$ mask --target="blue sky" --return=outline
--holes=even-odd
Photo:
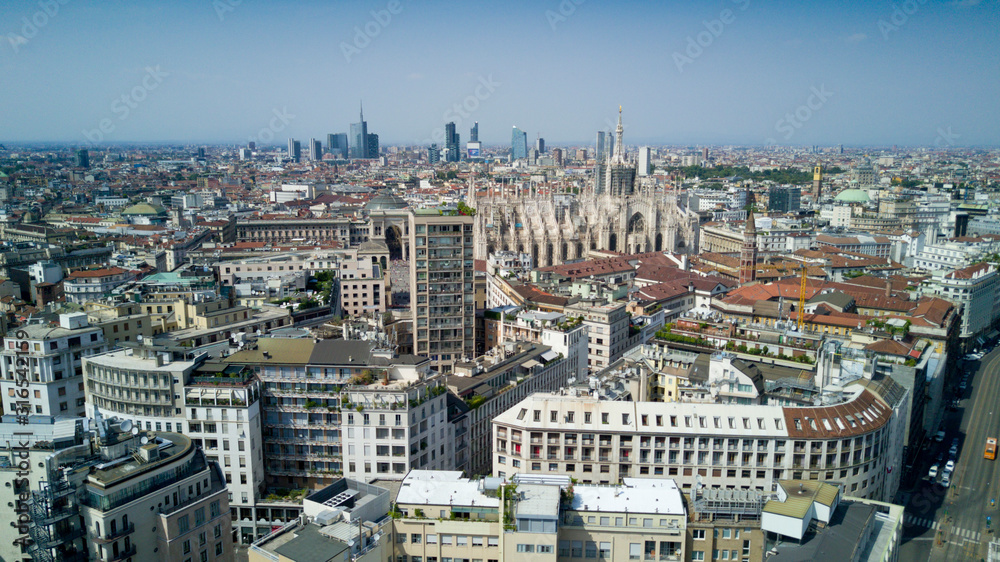
[[[180,141],[243,144],[251,137],[283,144],[289,136],[305,139],[348,130],[363,99],[369,130],[380,134],[381,144],[415,144],[439,139],[446,120],[455,120],[464,143],[473,121],[480,121],[480,138],[486,143],[509,144],[512,124],[553,144],[592,143],[596,131],[612,129],[621,104],[629,144],[933,145],[945,130],[954,145],[996,145],[1000,136],[1000,7],[997,0],[833,2],[734,0],[653,3],[552,0],[477,3],[388,0],[345,2],[236,0],[147,2],[65,0],[7,1],[0,4],[0,104],[0,141],[63,141],[81,144],[100,133],[106,141]]]

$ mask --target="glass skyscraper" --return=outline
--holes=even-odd
[[[446,124],[445,141],[446,161],[451,162],[458,162],[460,158],[459,146],[460,142],[458,133],[456,131],[456,125],[453,121]]]
[[[369,137],[366,123],[363,116],[363,106],[360,113],[360,123],[355,123],[350,125],[350,157],[353,159],[363,159],[370,158],[369,141]]]
[[[512,159],[516,160],[519,159],[523,159],[527,157],[527,141],[526,132],[520,130],[514,125],[512,135]]]

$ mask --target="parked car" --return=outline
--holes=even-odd
[[[940,481],[941,486],[945,487],[946,488],[950,487],[950,475],[949,473],[945,473],[942,477]]]
[[[954,471],[955,465],[955,461],[953,460],[948,460],[948,461],[945,466],[945,473],[951,473]]]
[[[934,479],[938,476],[939,469],[939,465],[935,464],[930,467],[928,474],[928,477],[933,480]]]
[[[942,430],[943,431],[938,431],[934,438],[937,442],[943,442],[946,436],[946,432]]]

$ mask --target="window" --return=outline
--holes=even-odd
[[[531,544],[517,544],[517,552],[522,553],[535,553],[535,545]]]
[[[592,541],[585,541],[585,558],[597,558],[597,546],[596,542]]]
[[[629,560],[639,560],[641,556],[641,549],[642,547],[641,543],[629,543]]]
[[[216,544],[216,554],[217,556],[222,554],[223,552],[223,543],[220,542]]]
[[[191,548],[190,539],[183,541],[183,553],[185,554],[189,554],[191,550]]]
[[[467,546],[468,544],[468,536],[462,535],[458,535],[460,536],[456,536],[456,546]]]
[[[178,525],[179,533],[186,533],[189,529],[189,518],[187,514],[178,518]]]
[[[499,537],[497,536],[491,536],[487,537],[487,546],[490,547],[498,547],[499,541]]]
[[[592,414],[589,412],[585,412],[584,415],[584,423],[589,425],[592,421]]]
[[[536,552],[541,553],[552,553],[553,551],[553,546],[551,545],[537,545],[537,549]]]
[[[437,535],[435,534],[429,534],[427,535],[426,536],[426,540],[427,544],[437,544]]]
[[[694,561],[704,561],[705,559],[705,552],[703,551],[693,551],[691,554],[691,560]]]
[[[411,543],[414,544],[421,544],[422,540],[422,536],[423,535],[414,533],[415,534],[411,534]]]
[[[603,413],[602,412],[601,417],[602,424],[609,424],[609,413]]]
[[[706,532],[705,529],[693,529],[692,532],[692,538],[695,540],[705,540],[706,536]]]

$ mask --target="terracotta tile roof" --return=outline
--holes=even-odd
[[[865,347],[865,349],[878,353],[890,355],[906,357],[910,354],[911,348],[903,344],[892,339],[884,339],[870,344]]]
[[[807,408],[783,408],[786,426],[789,438],[796,439],[825,439],[831,437],[848,437],[867,433],[888,423],[891,416],[891,408],[866,388],[852,401],[831,406]]]
[[[982,274],[987,273],[992,266],[989,262],[981,262],[980,263],[969,266],[965,268],[956,270],[945,275],[946,278],[955,279],[972,279],[978,274]]]
[[[91,270],[78,270],[71,273],[68,277],[72,279],[83,278],[94,278],[118,275],[126,273],[126,270],[115,267],[110,268]]]

